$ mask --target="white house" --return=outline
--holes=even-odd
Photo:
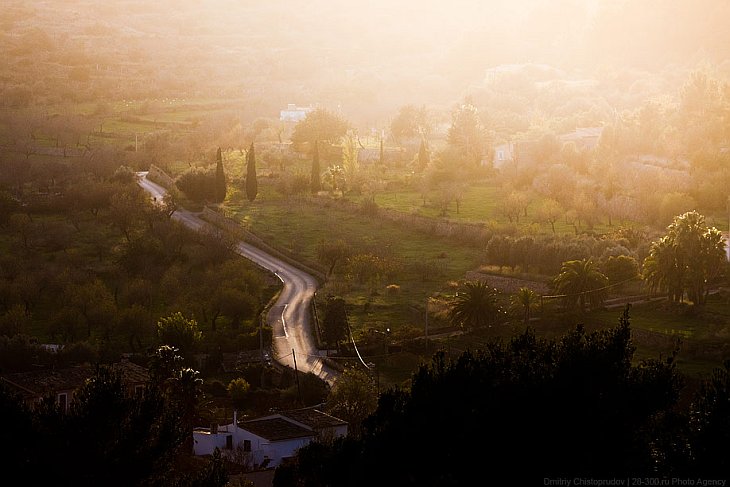
[[[278,413],[263,417],[245,421],[238,421],[234,412],[234,422],[219,427],[216,431],[197,427],[193,432],[194,442],[194,454],[199,455],[212,454],[215,449],[223,450],[232,450],[240,445],[244,453],[250,453],[254,469],[275,468],[284,460],[294,456],[299,448],[305,446],[315,439],[329,439],[347,434],[347,423],[314,408],[307,408]]]
[[[302,409],[290,410],[264,417],[258,419],[270,419],[279,418],[284,419],[316,433],[319,439],[326,440],[347,435],[348,429],[348,423],[340,419],[325,413],[315,408],[304,408]]]
[[[308,107],[299,107],[294,104],[288,104],[287,108],[280,111],[280,121],[289,122],[298,122],[306,118],[307,114],[313,110],[312,106]]]
[[[502,144],[495,146],[492,164],[495,169],[499,169],[507,162],[513,160],[514,154],[514,144],[512,142],[508,143]],[[481,166],[485,166],[487,162],[483,160]]]

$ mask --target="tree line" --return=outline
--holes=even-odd
[[[480,478],[485,481],[519,481],[531,484],[539,479],[564,476],[697,476],[723,478],[729,472],[727,410],[730,399],[730,363],[719,369],[693,394],[685,391],[672,354],[668,359],[635,361],[627,309],[616,328],[588,333],[581,326],[557,339],[538,339],[530,329],[506,341],[498,340],[449,360],[441,352],[411,376],[410,388],[395,387],[380,395],[376,411],[363,422],[359,437],[351,437],[328,444],[314,443],[300,450],[295,462],[277,469],[274,485],[460,485]],[[383,462],[398,460],[398,469],[383,469]],[[689,393],[691,405],[680,399]]]

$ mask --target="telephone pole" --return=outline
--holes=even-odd
[[[301,407],[302,403],[301,398],[300,384],[298,375],[298,371],[296,359],[295,351],[296,350],[292,349],[292,353],[293,357],[295,372],[295,376],[297,387],[298,401]]]
[[[428,344],[429,346],[428,339],[428,306],[430,299],[428,296],[425,305],[425,335],[426,349],[428,352]]]

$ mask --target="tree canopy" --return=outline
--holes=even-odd
[[[313,194],[317,194],[321,189],[321,173],[319,157],[319,143],[315,140],[313,144],[313,149],[311,170],[310,185],[310,189]]]
[[[392,121],[390,126],[392,135],[398,140],[405,137],[420,137],[424,138],[429,136],[432,130],[433,123],[430,119],[428,112],[424,106],[419,108],[413,105],[405,105],[400,108],[397,114]]]
[[[338,115],[325,109],[317,109],[307,114],[306,118],[299,122],[295,127],[291,137],[292,142],[297,145],[301,145],[307,143],[311,144],[320,141],[325,141],[331,144],[335,144],[346,134],[349,127],[348,123]]]
[[[215,185],[215,201],[220,203],[225,200],[227,189],[227,184],[226,177],[223,166],[222,161],[222,154],[220,146],[216,153],[216,162]]]
[[[328,447],[319,443],[302,449],[294,465],[280,468],[273,483],[278,487],[286,486],[288,478],[297,478],[300,486],[329,485],[468,485],[476,478],[488,478],[498,485],[503,480],[532,486],[544,478],[564,475],[587,476],[661,475],[671,472],[694,475],[704,463],[689,454],[683,468],[674,470],[671,462],[686,444],[693,451],[705,451],[703,441],[682,433],[689,423],[689,417],[674,414],[682,384],[672,356],[666,360],[648,360],[632,366],[634,350],[627,310],[616,327],[589,333],[581,326],[555,340],[540,339],[529,329],[507,341],[490,342],[481,350],[465,352],[451,361],[442,352],[435,355],[431,364],[422,366],[412,377],[410,390],[394,388],[381,395],[376,412],[363,422],[362,439],[343,439]],[[702,426],[715,425],[713,445],[719,449],[705,460],[728,454],[728,422],[718,421],[727,403],[727,375],[719,374],[705,393],[698,398],[709,414],[701,414]],[[385,458],[398,458],[398,468],[387,473],[380,467]],[[726,470],[728,462],[721,460],[711,471]],[[526,468],[514,468],[516,459]]]
[[[653,289],[666,292],[671,302],[679,302],[686,296],[695,304],[700,305],[704,304],[710,286],[726,265],[725,256],[725,242],[720,230],[706,227],[704,216],[695,211],[691,211],[678,216],[674,220],[667,228],[667,235],[652,243],[649,255],[644,262],[643,277]]]
[[[560,272],[555,278],[554,283],[557,293],[566,294],[565,299],[569,307],[574,307],[577,305],[581,312],[585,311],[586,303],[596,306],[602,302],[605,295],[605,288],[608,284],[608,278],[601,273],[596,263],[590,259],[584,259],[564,262]]]
[[[460,163],[473,166],[479,165],[482,159],[487,153],[488,146],[487,141],[487,136],[479,116],[477,108],[469,102],[465,102],[456,109],[452,114],[452,122],[448,132],[447,139],[449,147]]]
[[[256,165],[255,150],[253,142],[252,142],[246,155],[247,167],[247,172],[245,186],[246,197],[251,202],[255,201],[258,191],[258,186],[256,170]]]
[[[48,397],[36,408],[29,408],[6,388],[0,385],[0,411],[7,422],[1,434],[0,452],[8,465],[13,465],[15,478],[30,479],[28,483],[88,486],[101,485],[120,486],[153,485],[197,486],[201,485],[224,486],[228,479],[219,457],[198,472],[191,473],[175,467],[176,461],[191,434],[190,423],[185,420],[185,408],[180,394],[173,390],[167,391],[162,382],[152,381],[140,395],[130,396],[127,392],[120,374],[107,366],[99,366],[92,377],[75,393],[66,413],[57,406],[55,397]],[[199,390],[190,391],[198,398]],[[169,371],[174,375],[183,371]]]
[[[168,345],[177,348],[182,356],[188,361],[192,360],[192,355],[195,351],[202,337],[202,333],[199,331],[197,321],[193,318],[186,318],[181,312],[175,312],[168,316],[160,318],[157,324],[157,333],[159,342],[163,345]]]
[[[498,290],[489,286],[485,281],[479,281],[475,282],[467,282],[457,294],[449,310],[449,319],[454,325],[469,329],[474,329],[483,327],[487,325],[496,323],[503,312],[497,301]]]
[[[720,231],[714,227],[710,228],[705,225],[705,217],[695,211],[690,211],[676,217],[667,228],[667,235],[652,243],[648,256],[644,261],[643,276],[653,289],[666,292],[669,300],[676,303],[682,301],[686,295],[694,304],[704,304],[710,286],[727,266],[725,254],[725,240]]]

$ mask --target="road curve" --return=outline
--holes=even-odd
[[[338,375],[337,371],[327,366],[318,355],[318,351],[313,340],[310,317],[310,304],[317,287],[317,282],[311,275],[245,242],[238,242],[237,253],[273,273],[282,281],[283,287],[276,302],[270,309],[267,316],[267,322],[273,329],[272,346],[275,358],[279,363],[294,368],[294,358],[299,371],[312,372],[331,384]],[[193,212],[180,208],[171,216],[194,230],[198,230],[209,224]],[[146,178],[148,172],[138,172],[138,184],[152,196],[156,202],[161,202],[166,192],[164,188]]]

